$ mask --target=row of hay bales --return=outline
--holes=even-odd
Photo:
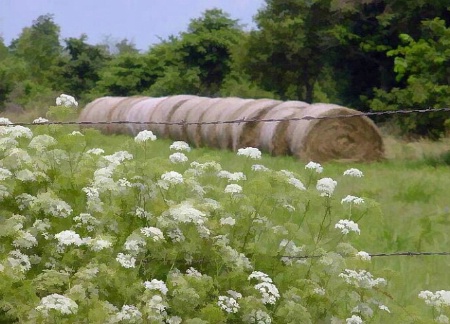
[[[103,122],[120,121],[166,123],[176,123],[185,122],[187,125],[143,124],[113,124],[93,126],[108,134],[119,133],[135,135],[145,129],[150,130],[160,137],[186,141],[197,147],[203,146],[236,150],[243,147],[253,146],[275,155],[294,155],[302,160],[322,162],[330,160],[361,161],[373,161],[383,158],[383,141],[377,128],[371,120],[363,116],[344,118],[300,120],[290,120],[275,122],[260,122],[256,121],[237,123],[188,124],[247,119],[285,119],[309,117],[320,117],[355,114],[357,111],[333,104],[309,104],[299,101],[281,101],[269,99],[211,98],[188,95],[177,95],[168,97],[156,98],[139,96],[131,97],[105,97],[99,98],[88,104],[80,114],[79,122]]]

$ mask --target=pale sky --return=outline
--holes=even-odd
[[[78,37],[85,32],[88,37],[88,43],[94,44],[102,42],[109,35],[115,40],[127,39],[133,41],[139,50],[146,50],[153,44],[159,43],[158,37],[166,38],[170,35],[175,35],[187,29],[190,19],[199,17],[206,9],[219,8],[228,13],[232,19],[239,19],[241,24],[247,25],[246,30],[254,28],[252,18],[264,4],[264,0],[0,0],[0,35],[4,40],[6,45],[10,44],[11,40],[18,37],[24,27],[29,27],[38,16],[49,13],[54,15],[54,22],[61,27],[61,38]]]

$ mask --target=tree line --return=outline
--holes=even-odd
[[[212,96],[232,96],[336,103],[363,111],[449,107],[450,92],[450,6],[446,0],[267,0],[254,17],[257,28],[248,32],[234,19],[220,9],[207,10],[200,17],[192,19],[185,32],[161,40],[146,51],[139,51],[128,39],[93,45],[88,43],[88,36],[84,34],[77,38],[67,38],[60,42],[60,27],[54,22],[51,14],[40,16],[8,45],[0,37],[0,110],[16,105],[31,109],[45,101],[56,92],[70,93],[83,103],[100,96],[126,96],[139,95],[158,96],[189,94]],[[444,112],[404,116],[395,121],[403,133],[423,135],[437,138],[450,128],[450,116]]]

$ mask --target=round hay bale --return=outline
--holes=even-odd
[[[172,115],[177,108],[184,103],[189,100],[198,97],[191,95],[175,95],[167,98],[157,105],[150,116],[148,116],[149,120],[150,121],[158,123],[168,123]],[[155,124],[153,127],[155,131],[154,132],[156,135],[162,138],[168,137],[168,125],[162,124]]]
[[[208,100],[201,103],[196,108],[191,110],[186,116],[186,123],[197,123],[202,121],[201,119],[205,112],[209,110],[212,106],[224,99],[221,98],[209,98]],[[187,139],[190,143],[196,147],[200,147],[203,144],[201,136],[201,125],[192,124],[191,125],[187,125],[186,130]]]
[[[169,121],[175,123],[182,122],[186,122],[187,116],[190,112],[195,110],[202,105],[202,103],[212,99],[204,97],[195,97],[184,102],[178,106],[170,117]],[[187,141],[187,125],[169,125],[168,128],[169,136],[174,140],[180,140]]]
[[[286,139],[286,133],[289,122],[288,120],[284,121],[276,122],[262,122],[259,132],[260,149],[268,152],[272,155],[286,155],[290,154],[289,145],[288,141]],[[264,119],[287,119],[294,117],[298,110],[310,105],[301,101],[287,101],[276,106],[265,114]]]
[[[384,147],[382,138],[375,124],[368,118],[364,116],[359,116],[355,117],[291,121],[286,135],[292,154],[304,161],[313,161],[322,163],[331,160],[335,160],[347,162],[362,162],[379,160],[383,158],[384,152]],[[317,117],[328,117],[357,114],[358,111],[332,104],[314,104],[300,110],[295,117],[301,118],[306,116]]]
[[[80,114],[78,118],[79,122],[93,122],[91,123],[100,122],[108,122],[111,108],[118,104],[121,100],[125,100],[127,97],[101,97],[86,105]],[[109,131],[108,124],[100,125],[88,124],[86,125],[82,125],[82,127],[88,127],[97,129],[105,133]]]
[[[149,116],[151,116],[154,111],[159,103],[160,103],[168,97],[154,98],[147,97],[143,100],[133,104],[128,110],[127,120],[134,122],[149,122]],[[128,124],[128,127],[131,134],[136,135],[141,131],[145,130],[149,130],[154,131],[154,124]]]
[[[221,148],[222,149],[232,149],[232,142],[231,129],[233,124],[221,123],[223,124],[212,125],[210,132],[211,135],[206,138],[209,139],[208,145]],[[254,99],[230,98],[224,98],[219,104],[214,106],[214,108],[220,110],[219,119],[217,120],[224,121],[232,121],[235,113],[245,105],[247,105],[255,101]]]
[[[260,140],[259,139],[259,129],[262,123],[257,121],[233,124],[231,130],[232,146],[235,151],[243,147],[259,147]],[[237,110],[233,116],[233,119],[239,120],[240,119],[262,119],[269,110],[282,103],[281,101],[269,99],[259,99],[242,106],[241,109]]]
[[[148,97],[137,96],[133,96],[119,101],[117,104],[111,107],[110,112],[108,117],[107,115],[108,121],[115,122],[128,121],[128,117],[130,108],[135,104],[145,100]],[[107,130],[108,133],[123,134],[129,134],[129,130],[130,124],[123,123],[125,124],[112,124],[108,125]]]

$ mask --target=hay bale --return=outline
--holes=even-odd
[[[259,147],[259,129],[263,123],[255,121],[256,122],[249,122],[233,124],[231,128],[232,146],[235,151],[243,147]],[[243,106],[233,114],[233,119],[237,120],[242,119],[262,119],[269,110],[282,103],[281,101],[269,99],[258,99]]]
[[[128,97],[124,99],[119,101],[116,105],[112,106],[107,117],[107,121],[113,122],[128,121],[128,117],[130,108],[135,104],[145,100],[148,97],[136,96]],[[129,130],[130,124],[123,123],[125,124],[111,124],[107,126],[107,133],[116,134],[129,134]]]
[[[210,132],[216,135],[206,137],[211,141],[207,144],[213,147],[218,147],[222,149],[232,149],[232,135],[231,129],[233,124],[219,124],[215,125]],[[219,119],[217,120],[224,121],[232,121],[235,114],[238,111],[243,107],[255,101],[254,99],[230,98],[226,98],[215,108],[220,110]],[[220,107],[221,104],[224,107]]]
[[[168,97],[154,98],[147,97],[143,100],[133,104],[128,110],[128,113],[126,117],[126,120],[134,122],[147,122],[151,121],[149,118],[153,113],[159,103],[160,103]],[[131,134],[136,135],[141,131],[145,130],[149,130],[153,131],[155,125],[149,124],[128,124],[128,129]]]
[[[202,103],[212,100],[205,97],[196,97],[186,101],[177,107],[171,116],[169,122],[177,123],[180,122],[186,122],[187,117],[190,112],[194,111],[202,105]],[[176,140],[180,140],[187,141],[187,125],[169,125],[168,130],[170,138]]]
[[[374,123],[368,118],[363,116],[349,118],[319,119],[311,120],[291,121],[286,134],[290,149],[293,155],[306,162],[308,161],[323,162],[331,160],[336,160],[348,162],[358,162],[373,161],[382,159],[384,154],[384,147],[382,137]],[[317,117],[352,115],[358,113],[358,111],[331,104],[313,104],[299,110],[295,117],[301,118],[306,116]]]
[[[268,152],[272,155],[286,155],[290,154],[289,144],[286,138],[286,131],[290,121],[277,122],[264,122],[262,123],[259,131],[260,149]],[[299,110],[309,105],[307,103],[300,101],[287,101],[276,106],[265,114],[264,119],[288,119],[295,116],[295,115]]]
[[[201,122],[201,120],[206,111],[207,111],[213,106],[222,100],[222,98],[209,98],[208,100],[203,102],[198,106],[190,111],[186,116],[186,123],[196,123]],[[192,125],[187,125],[186,130],[187,140],[196,147],[200,147],[203,144],[201,136],[201,125],[190,124]]]
[[[81,112],[78,118],[79,122],[102,122],[109,121],[109,117],[111,108],[118,104],[122,100],[124,100],[128,97],[103,97],[99,98],[88,104],[85,107]],[[105,133],[109,131],[108,125],[81,125],[84,127],[95,128]]]
[[[170,118],[177,108],[187,101],[197,97],[192,95],[175,95],[167,98],[157,105],[153,111],[152,115],[148,117],[152,122],[165,123],[169,122]],[[160,124],[155,124],[153,127],[155,131],[154,132],[156,135],[162,138],[168,137],[168,125]]]

